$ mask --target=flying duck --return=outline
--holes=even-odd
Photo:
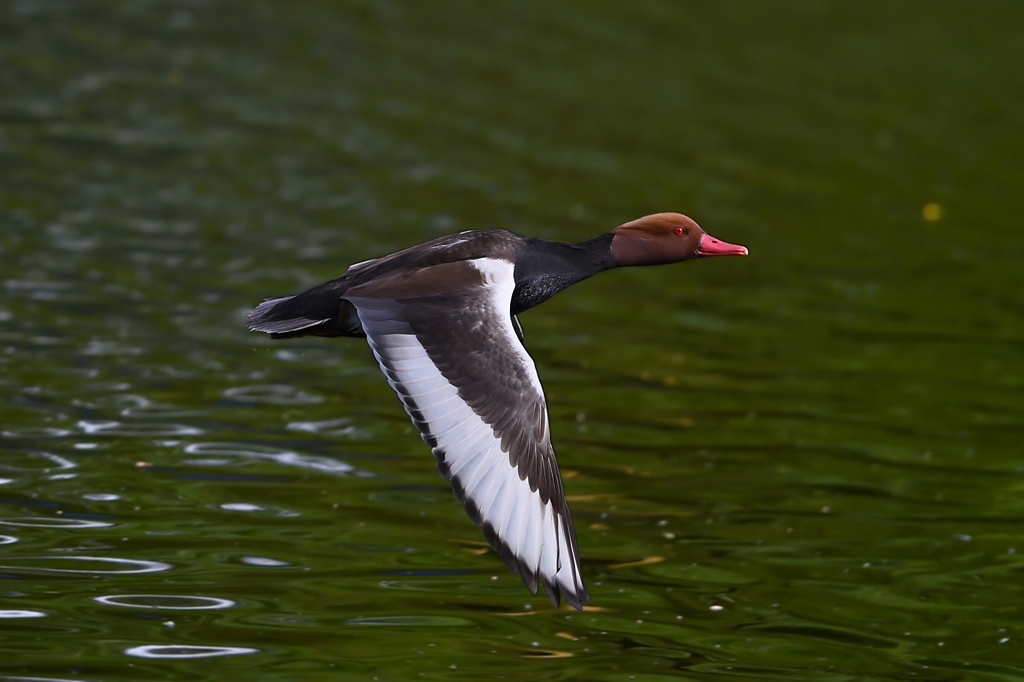
[[[579,550],[551,440],[545,397],[535,366],[525,347],[517,315],[539,304],[574,283],[613,267],[667,264],[705,256],[747,255],[747,248],[714,239],[689,218],[678,213],[659,213],[628,222],[598,237],[575,244],[550,242],[497,229],[460,232],[351,266],[339,277],[296,295],[266,299],[247,315],[248,328],[281,339],[310,335],[366,338],[387,380],[437,460],[438,469],[494,549],[534,595],[540,585],[556,608],[562,598],[579,611],[590,598],[582,576]]]

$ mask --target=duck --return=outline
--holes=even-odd
[[[353,264],[341,276],[298,294],[267,298],[247,314],[248,329],[279,339],[309,336],[365,338],[386,379],[436,459],[437,468],[491,546],[534,596],[540,587],[556,609],[563,600],[579,611],[591,599],[583,578],[579,549],[553,445],[545,395],[533,360],[527,352],[518,316],[577,282],[611,268],[670,264],[702,257],[748,255],[746,247],[722,241],[705,233],[693,219],[678,213],[658,213],[627,222],[599,236],[579,243],[551,242],[501,229],[472,230],[437,238],[388,255]]]

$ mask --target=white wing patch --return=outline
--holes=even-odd
[[[458,390],[437,368],[401,311],[405,305],[415,305],[415,301],[346,296],[355,305],[370,346],[385,376],[437,459],[441,473],[450,483],[475,523],[482,526],[489,541],[534,594],[540,584],[556,605],[560,594],[576,608],[589,599],[580,570],[580,563],[564,499],[543,501],[540,490],[531,490],[530,479],[521,479],[494,430],[459,395]],[[512,264],[498,259],[479,259],[469,262],[484,275],[485,284],[480,293],[487,305],[486,325],[499,325],[504,332],[498,338],[517,351],[539,396],[544,396],[533,362],[517,338],[511,322],[510,303],[514,285]],[[547,413],[543,410],[545,441],[548,433]]]

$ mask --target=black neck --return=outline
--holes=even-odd
[[[517,257],[515,277],[516,287],[512,302],[512,313],[517,314],[542,302],[567,287],[601,271],[615,266],[610,249],[612,235],[608,233],[577,244],[544,241],[537,239],[526,239]]]

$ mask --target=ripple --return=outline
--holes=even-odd
[[[188,461],[188,464],[194,466],[209,466],[213,467],[228,466],[234,463],[234,460],[227,458],[196,458]]]
[[[291,422],[286,425],[289,430],[332,436],[338,436],[356,439],[365,439],[370,438],[371,434],[351,424],[351,420],[347,418],[340,418],[322,421],[313,421]]]
[[[76,406],[97,410],[118,410],[121,416],[126,417],[176,418],[192,416],[201,413],[197,410],[156,403],[140,395],[134,394],[116,394],[101,396],[89,399],[76,399],[71,402]]]
[[[54,678],[44,677],[22,676],[8,676],[4,675],[0,677],[0,682],[90,682],[81,678],[70,679],[68,678]]]
[[[57,528],[90,528],[109,527],[115,525],[112,523],[87,519],[65,518],[33,517],[13,517],[5,519],[0,518],[0,525],[4,525],[20,527]]]
[[[71,401],[73,406],[96,410],[103,409],[120,409],[128,407],[145,407],[151,404],[150,400],[140,395],[134,394],[116,393],[108,395],[101,395],[90,399],[76,398]]]
[[[367,626],[404,626],[411,627],[424,626],[433,627],[468,626],[474,624],[469,620],[457,617],[439,616],[387,616],[383,617],[357,617],[345,621],[344,625]]]
[[[182,408],[170,405],[153,404],[142,406],[125,407],[121,412],[121,416],[126,417],[177,418],[196,416],[203,413],[199,410]]]
[[[234,387],[224,390],[224,396],[248,402],[281,405],[291,405],[314,404],[322,402],[322,397],[310,394],[287,385],[279,384],[260,385]]]
[[[3,463],[0,465],[0,469],[7,471],[42,472],[58,469],[70,469],[75,468],[79,465],[72,460],[49,452],[36,451],[27,453],[15,453],[5,454]]]
[[[109,392],[118,393],[126,391],[131,388],[131,384],[126,382],[106,381],[95,381],[95,382],[79,384],[76,388],[76,392],[80,393],[87,392],[92,392],[96,393],[103,392]]]
[[[231,456],[274,461],[281,464],[337,474],[348,474],[355,471],[354,467],[344,462],[326,457],[304,455],[291,451],[286,451],[258,445],[212,442],[210,443],[196,443],[186,446],[185,452],[190,455],[227,455]]]
[[[33,618],[46,617],[46,614],[42,612],[29,610],[0,610],[0,619],[19,618]]]
[[[82,494],[82,498],[93,501],[115,501],[121,499],[121,496],[117,494],[91,493]]]
[[[230,511],[251,512],[265,512],[284,517],[293,517],[300,516],[301,513],[278,507],[269,507],[251,503],[225,503],[218,506],[222,509]]]
[[[169,610],[213,610],[230,608],[237,605],[235,601],[223,598],[177,595],[136,594],[132,595],[114,595],[104,596],[93,598],[96,602],[107,605],[134,608]],[[177,601],[183,602],[176,605]],[[140,603],[132,603],[136,601]]]
[[[201,429],[181,424],[141,423],[134,423],[129,425],[116,421],[98,421],[82,420],[77,423],[78,427],[88,434],[95,435],[156,437],[198,435],[204,433]]]
[[[41,452],[36,454],[36,456],[46,459],[55,464],[57,469],[64,469],[75,468],[79,465],[73,461],[61,456],[51,453]],[[47,467],[48,469],[53,467]]]
[[[246,647],[183,646],[166,645],[145,645],[127,649],[124,653],[131,656],[158,659],[189,659],[258,653],[258,649]]]
[[[240,558],[241,562],[248,565],[264,567],[281,567],[290,566],[290,563],[280,560],[265,557],[245,556]]]
[[[11,544],[18,542],[19,538],[12,536],[4,535],[0,535],[0,545],[4,545]]]
[[[27,427],[23,428],[4,430],[1,435],[11,438],[29,438],[33,439],[46,438],[56,438],[66,436],[70,434],[70,430],[48,427]]]
[[[171,569],[173,565],[162,562],[104,557],[76,556],[56,556],[38,557],[10,557],[6,561],[35,560],[46,562],[71,561],[102,562],[131,567],[113,570],[95,569],[82,569],[60,568],[49,566],[39,566],[12,564],[0,564],[0,569],[29,571],[51,573],[92,574],[136,574],[158,572]]]
[[[220,508],[227,510],[234,511],[252,512],[259,511],[264,511],[267,509],[259,505],[248,503],[226,503],[220,505]]]
[[[143,349],[138,347],[123,344],[108,340],[92,339],[81,351],[83,355],[94,356],[127,356],[125,355],[137,356],[143,354]]]

